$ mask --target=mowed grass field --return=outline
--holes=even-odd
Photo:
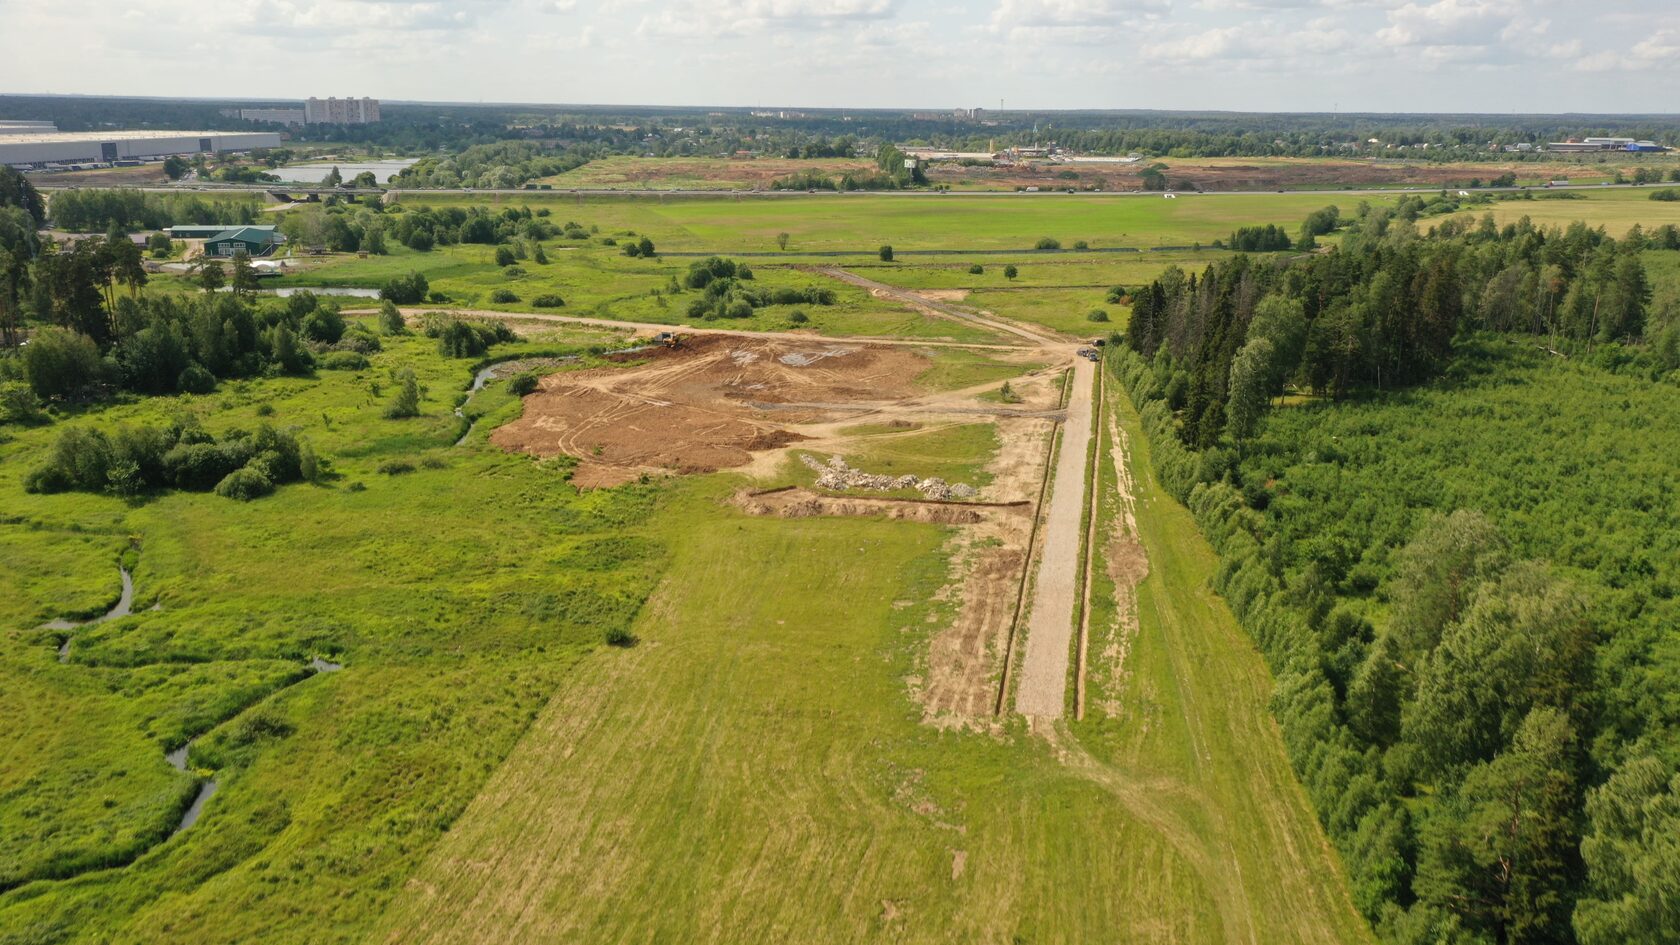
[[[716,253],[747,252],[779,253],[776,237],[784,232],[790,236],[787,254],[846,251],[871,253],[888,243],[898,250],[1031,250],[1042,236],[1058,239],[1066,248],[1083,239],[1095,248],[1209,244],[1243,223],[1276,223],[1294,230],[1308,213],[1334,201],[1321,194],[1183,195],[1168,200],[1161,196],[865,194],[719,197],[610,197],[538,193],[511,195],[473,194],[403,195],[402,203],[550,206],[559,218],[598,224],[604,231],[626,228],[649,234],[662,251]]]
[[[1680,225],[1680,202],[1651,201],[1650,193],[1671,185],[1652,185],[1639,188],[1614,188],[1601,191],[1557,191],[1552,194],[1580,194],[1582,199],[1546,199],[1538,192],[1533,200],[1516,199],[1495,201],[1491,205],[1461,214],[1476,219],[1490,212],[1499,224],[1513,223],[1526,215],[1538,226],[1566,227],[1577,220],[1595,227],[1602,226],[1612,236],[1620,238],[1637,223],[1647,231],[1665,224]]]
[[[724,477],[683,483],[656,514],[675,544],[670,569],[635,626],[642,645],[581,664],[496,775],[396,899],[372,942],[684,942],[1367,942],[1266,714],[1266,671],[1204,585],[1212,557],[1175,519],[1162,523],[1161,541],[1190,542],[1188,561],[1164,567],[1131,698],[1148,712],[1087,723],[1053,740],[1029,733],[1019,720],[988,732],[939,731],[922,724],[906,684],[931,631],[950,615],[941,527],[878,519],[752,519],[720,505],[732,484]],[[1110,728],[1128,732],[1111,747]]]
[[[1239,194],[1134,195],[1003,194],[999,195],[867,194],[716,197],[607,197],[535,192],[515,195],[477,194],[402,195],[402,203],[549,207],[558,218],[597,224],[605,231],[627,229],[648,233],[662,251],[717,253],[759,252],[790,256],[820,252],[872,252],[883,243],[900,250],[1030,250],[1042,236],[1058,239],[1065,248],[1082,239],[1094,248],[1208,245],[1242,225],[1276,223],[1293,234],[1306,214],[1333,203],[1350,213],[1361,200],[1377,205],[1397,201],[1401,195],[1323,192]],[[1648,227],[1680,219],[1680,204],[1648,201],[1649,188],[1582,191],[1583,199],[1495,202],[1495,212],[1533,208],[1561,222],[1578,219],[1612,227],[1640,222]],[[775,238],[781,233],[789,234],[789,251],[781,254]]]

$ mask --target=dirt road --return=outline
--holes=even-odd
[[[621,330],[637,334],[653,334],[665,331],[674,331],[684,335],[716,335],[803,342],[830,341],[837,343],[991,350],[1017,350],[1030,345],[1010,343],[982,343],[876,336],[857,336],[837,337],[820,335],[814,332],[795,332],[757,331],[703,327],[686,324],[651,323],[583,316],[569,316],[535,313],[466,309],[428,309],[404,307],[400,310],[406,319],[451,313],[473,318],[486,318],[511,321],[533,321]],[[376,309],[345,309],[344,315],[369,315]]]
[[[1024,654],[1017,685],[1016,710],[1024,715],[1054,719],[1063,716],[1069,669],[1077,579],[1081,569],[1081,530],[1092,423],[1092,393],[1096,364],[1081,358],[1074,363],[1068,407],[1055,464],[1055,476],[1043,523],[1041,549],[1033,587],[1033,599],[1027,623]]]
[[[1014,335],[1034,344],[1045,345],[1066,344],[1065,340],[1044,329],[981,313],[934,298],[927,294],[919,293],[875,281],[839,267],[812,267],[812,271],[868,290],[877,297],[891,299],[933,315],[967,323],[993,331]]]

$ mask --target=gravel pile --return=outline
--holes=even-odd
[[[855,489],[886,491],[908,489],[920,492],[925,499],[936,500],[969,499],[978,493],[974,487],[964,484],[951,484],[937,477],[920,478],[913,475],[891,476],[867,473],[850,467],[841,456],[835,456],[825,463],[807,454],[801,454],[802,462],[819,474],[816,484],[819,488],[840,491]]]

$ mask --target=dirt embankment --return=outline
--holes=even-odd
[[[583,488],[623,483],[644,474],[707,472],[748,464],[754,452],[778,448],[803,438],[789,427],[821,418],[815,410],[766,412],[753,404],[806,403],[848,403],[905,397],[912,393],[911,381],[929,365],[925,356],[902,348],[822,341],[764,340],[715,336],[690,336],[678,350],[655,349],[635,355],[647,363],[626,367],[597,368],[547,377],[538,393],[526,398],[523,416],[491,434],[493,444],[542,456],[569,455],[582,460],[573,481]]]
[[[1004,167],[967,167],[936,165],[929,178],[936,183],[1000,189],[1035,186],[1043,190],[1097,187],[1106,191],[1130,191],[1142,188],[1141,171],[1155,163],[1166,164],[1166,177],[1175,188],[1193,187],[1208,191],[1247,191],[1349,187],[1461,185],[1475,177],[1487,180],[1509,170],[1525,178],[1546,173],[1532,164],[1467,164],[1323,159],[1287,161],[1197,161],[1193,159],[1166,159],[1158,162],[1149,159],[1133,165],[1047,163]]]

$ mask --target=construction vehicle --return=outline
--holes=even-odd
[[[675,349],[681,346],[682,338],[678,333],[666,331],[662,331],[655,335],[654,339],[654,343],[668,349]]]

